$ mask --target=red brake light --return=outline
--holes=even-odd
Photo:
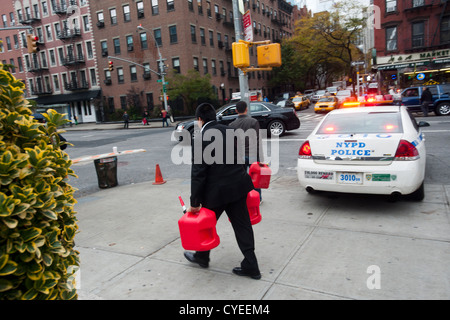
[[[308,140],[302,144],[302,145],[299,150],[299,157],[305,159],[310,159],[312,155],[311,150],[311,148]]]
[[[419,158],[420,157],[417,149],[414,145],[409,142],[405,140],[400,140],[395,156],[396,160],[415,160]]]

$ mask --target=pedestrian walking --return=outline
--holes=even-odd
[[[162,123],[163,128],[166,124],[168,128],[169,127],[168,120],[167,122],[168,116],[168,112],[164,109],[161,110],[162,122]]]
[[[432,96],[431,92],[428,87],[423,87],[423,91],[420,99],[421,107],[422,112],[425,117],[428,117],[428,110],[429,106],[432,102]]]
[[[259,122],[254,118],[248,115],[248,109],[246,101],[239,101],[236,105],[236,109],[238,116],[234,121],[229,124],[230,127],[234,129],[242,129],[244,134],[244,139],[241,140],[241,143],[244,143],[245,147],[244,162],[245,160],[245,170],[247,171],[252,163],[257,162],[261,162],[263,161],[262,157],[263,153],[262,144],[262,139],[260,135],[260,129]],[[261,189],[255,189],[260,195],[260,201],[262,201],[262,196]]]
[[[123,115],[124,125],[124,129],[128,129],[129,127],[129,116],[126,110]]]
[[[246,173],[242,164],[238,164],[234,158],[231,162],[226,153],[237,150],[233,139],[226,140],[228,130],[234,130],[217,122],[215,110],[211,104],[203,103],[197,107],[195,116],[201,129],[199,134],[193,139],[193,158],[191,172],[191,192],[189,212],[198,212],[202,206],[215,212],[217,220],[225,210],[232,225],[238,245],[244,257],[240,267],[233,268],[232,272],[240,276],[247,276],[257,280],[261,277],[255,252],[254,235],[246,203],[247,194],[254,188],[250,176]],[[184,256],[189,262],[196,263],[205,268],[209,267],[210,251],[203,251],[191,252],[185,251]],[[207,150],[210,152],[212,142],[214,147],[223,149],[214,151],[215,155],[214,161],[210,161]],[[215,142],[208,138],[203,139],[204,136],[209,137],[216,134],[218,140],[224,142],[219,148]]]

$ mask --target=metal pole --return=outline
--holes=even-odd
[[[243,71],[239,69],[239,78],[240,90],[241,100],[246,102],[248,106],[248,113],[250,116],[249,92],[248,77]],[[233,8],[234,25],[236,41],[243,40],[241,17],[241,15],[239,11],[238,0],[232,0]]]

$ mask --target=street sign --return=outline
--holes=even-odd
[[[157,83],[162,83],[162,79],[157,79]]]
[[[251,19],[250,10],[247,10],[243,16],[243,20],[244,36],[244,40],[249,42],[253,42],[253,36],[252,23]]]
[[[354,66],[365,65],[365,61],[352,61],[351,64],[351,66]]]

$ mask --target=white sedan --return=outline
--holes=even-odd
[[[405,107],[395,106],[376,106],[334,110],[327,115],[308,137],[299,150],[297,173],[300,184],[310,193],[316,190],[333,192],[378,194],[398,196],[411,194],[414,199],[421,201],[424,197],[424,184],[426,157],[425,138],[419,127],[430,126],[425,122],[418,123]]]

